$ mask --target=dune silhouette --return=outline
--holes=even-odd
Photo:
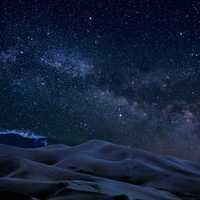
[[[97,140],[93,140],[76,146],[70,146],[58,144],[35,148],[23,148],[0,144],[0,194],[5,196],[8,199],[48,199],[53,200],[96,199],[107,200],[111,199],[150,200],[165,200],[196,199],[200,199],[200,165],[194,162],[178,159],[174,157],[157,155],[140,150]]]

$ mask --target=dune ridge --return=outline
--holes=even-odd
[[[102,200],[179,200],[183,199],[188,200],[200,199],[200,164],[190,161],[178,159],[174,157],[157,155],[140,150],[118,145],[103,141],[93,140],[77,146],[70,146],[59,144],[36,148],[23,148],[5,145],[0,145],[0,195],[6,196],[6,199],[59,200],[93,200],[91,199]]]

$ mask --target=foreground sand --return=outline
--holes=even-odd
[[[170,157],[164,157],[118,145],[102,141],[91,141],[77,146],[70,147],[65,145],[51,145],[46,147],[31,149],[26,149],[4,145],[0,145],[0,197],[4,199],[17,199],[21,200],[26,199],[75,200],[109,200],[113,199],[118,200],[177,200],[184,199],[189,200],[200,199],[200,164]]]

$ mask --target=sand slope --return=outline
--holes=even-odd
[[[25,149],[6,145],[0,145],[0,196],[6,196],[6,199],[29,199],[72,200],[109,200],[113,199],[118,200],[161,200],[200,199],[200,164],[171,157],[165,157],[134,149],[102,141],[91,141],[77,146],[72,147],[64,145],[51,145],[46,147]]]

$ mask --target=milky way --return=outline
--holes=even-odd
[[[2,2],[1,9],[0,68],[0,129],[18,129],[28,130],[50,136],[55,139],[67,143],[77,143],[96,138],[103,139],[163,153],[168,153],[189,158],[192,152],[194,159],[199,159],[197,154],[200,141],[199,127],[200,117],[199,105],[200,101],[199,38],[199,12],[200,8],[198,3],[184,4],[176,2],[146,1],[104,1],[93,3],[89,1],[67,1],[50,1],[44,4],[38,1],[27,2],[22,0],[20,1]]]

